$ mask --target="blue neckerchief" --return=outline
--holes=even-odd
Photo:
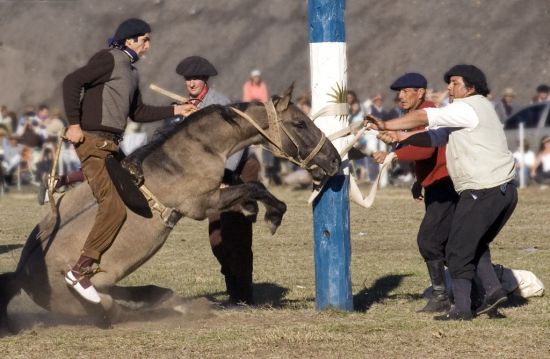
[[[132,64],[139,60],[139,57],[136,52],[126,46],[122,42],[118,40],[114,40],[113,38],[108,38],[108,43],[109,47],[114,48],[116,48],[122,51],[126,54],[127,54]]]

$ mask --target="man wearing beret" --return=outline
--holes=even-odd
[[[151,122],[178,115],[188,115],[196,109],[192,104],[159,107],[145,105],[142,101],[139,89],[139,76],[134,63],[149,50],[151,28],[144,20],[132,18],[121,23],[109,43],[109,48],[100,51],[93,56],[87,64],[66,76],[63,82],[63,95],[66,114],[69,124],[65,137],[74,144],[81,163],[82,171],[89,184],[98,205],[95,221],[76,264],[65,274],[65,280],[77,293],[90,302],[99,303],[100,298],[90,279],[94,272],[91,267],[94,262],[99,263],[102,255],[113,242],[126,217],[126,208],[108,174],[105,163],[107,157],[118,152],[118,146],[129,118],[137,122]]]
[[[458,198],[446,168],[445,146],[437,148],[431,147],[419,147],[411,145],[399,146],[395,151],[396,159],[403,161],[414,161],[416,178],[412,188],[413,198],[417,201],[424,201],[426,211],[418,232],[417,239],[419,250],[426,263],[432,286],[432,296],[421,312],[446,312],[451,308],[445,278],[445,247],[449,234],[453,214]],[[399,106],[406,113],[416,110],[436,107],[431,101],[425,100],[427,84],[426,78],[418,73],[407,73],[397,79],[390,87],[393,91],[398,91]],[[374,152],[373,157],[379,163],[383,163],[387,152]],[[425,126],[421,126],[415,130],[425,130]],[[424,187],[424,195],[421,194]]]
[[[459,195],[446,248],[446,261],[451,275],[454,298],[454,305],[447,314],[433,318],[437,320],[471,320],[473,316],[491,312],[508,299],[492,266],[489,245],[511,216],[517,203],[517,189],[513,183],[514,175],[514,159],[508,148],[503,128],[492,104],[486,97],[489,91],[484,73],[476,66],[460,64],[451,68],[444,76],[451,104],[442,108],[429,108],[412,111],[400,118],[384,122],[371,118],[366,120],[381,131],[411,129],[421,126],[427,126],[432,130],[415,134],[403,142],[426,146],[437,146],[447,143],[446,155],[448,172]],[[473,277],[477,275],[485,295],[483,303],[472,313],[470,297]]]
[[[240,212],[225,212],[209,215],[209,238],[213,253],[221,265],[221,271],[224,276],[230,303],[235,304],[242,303],[253,304],[252,282],[253,264],[252,241],[252,224],[254,219],[248,218]],[[190,98],[190,102],[200,109],[214,104],[223,105],[229,105],[229,98],[209,87],[208,82],[209,78],[217,75],[217,70],[208,60],[199,56],[192,56],[184,59],[177,65],[176,72],[185,78],[185,85]],[[252,153],[247,148],[230,156],[226,161],[223,181],[224,185],[231,185],[258,180],[260,167],[259,163]]]

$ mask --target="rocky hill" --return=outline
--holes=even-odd
[[[174,72],[176,65],[183,57],[199,53],[211,60],[221,73],[211,84],[237,101],[241,95],[241,86],[252,68],[260,68],[272,92],[278,92],[295,80],[298,92],[302,93],[309,88],[309,57],[307,12],[304,0],[117,0],[0,0],[0,103],[19,111],[24,105],[45,102],[53,106],[61,105],[60,84],[66,74],[86,62],[93,53],[104,46],[119,22],[129,17],[140,17],[150,22],[153,28],[152,49],[139,64],[145,101],[156,104],[165,103],[167,99],[144,89],[151,81],[176,91],[182,91],[182,80]],[[513,86],[522,102],[526,102],[540,82],[550,82],[550,3],[546,0],[397,0],[391,1],[347,0],[347,25],[349,88],[355,89],[363,99],[380,91],[389,94],[388,86],[395,77],[406,71],[420,71],[428,77],[431,86],[437,89],[443,88],[442,74],[452,65],[459,63],[474,63],[486,71],[491,87],[497,96],[507,86]]]

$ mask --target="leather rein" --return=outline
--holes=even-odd
[[[285,126],[283,122],[279,117],[276,111],[275,106],[272,101],[264,102],[263,104],[266,110],[268,119],[268,127],[266,131],[253,119],[247,114],[233,107],[228,107],[241,117],[246,120],[257,129],[260,133],[270,144],[270,150],[275,156],[286,159],[304,169],[311,170],[318,166],[314,164],[309,166],[310,161],[317,155],[327,140],[326,136],[322,133],[320,140],[312,151],[308,155],[305,159],[302,159],[300,155],[300,147],[298,143]],[[287,136],[297,149],[297,159],[289,155],[283,148],[281,136],[281,130]]]

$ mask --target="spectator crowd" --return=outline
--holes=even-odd
[[[45,103],[36,107],[29,106],[23,110],[19,116],[5,105],[1,105],[0,122],[0,189],[3,193],[10,190],[11,186],[29,185],[40,186],[51,169],[58,143],[58,139],[67,124],[58,108],[50,109]],[[523,152],[520,148],[512,149],[516,163],[518,183],[521,172],[528,184],[538,183],[544,189],[550,182],[550,136],[544,136],[539,144],[524,143]],[[295,187],[307,188],[310,184],[309,174],[292,164],[274,157],[270,152],[258,146],[255,150],[262,163],[262,181],[267,185],[289,185]],[[347,93],[347,101],[349,108],[349,124],[362,121],[365,115],[370,114],[383,120],[397,117],[402,114],[398,98],[386,99],[384,93],[377,93],[363,101],[354,90]],[[387,145],[373,136],[365,135],[350,153],[354,173],[359,182],[372,182],[378,174],[379,166],[370,155],[377,151],[387,151]],[[254,69],[247,80],[243,83],[241,100],[245,102],[254,101],[266,102],[269,97],[268,87],[259,69]],[[504,88],[498,100],[489,96],[502,123],[523,107],[516,103],[516,94],[512,87]],[[58,175],[77,171],[81,166],[72,144],[64,140],[60,153]],[[414,178],[413,167],[410,163],[398,162],[391,171],[386,183],[397,185],[411,185]],[[125,138],[121,146],[126,154],[147,142],[147,136],[136,123],[131,123],[126,131]],[[438,107],[446,106],[448,102],[446,91],[436,91],[428,88],[426,99],[433,102]],[[542,103],[550,101],[550,86],[542,84],[537,87],[530,103]],[[311,115],[311,100],[308,93],[298,98],[297,105],[306,113]],[[531,145],[538,146],[537,153],[531,149]]]

